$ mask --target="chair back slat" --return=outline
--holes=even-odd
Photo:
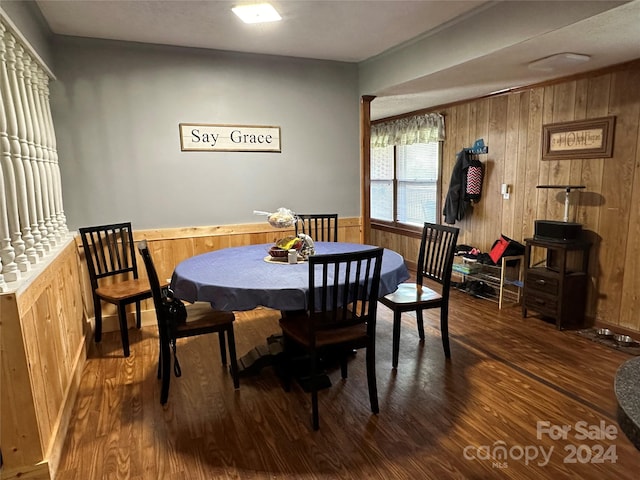
[[[373,248],[364,251],[325,255],[317,255],[309,257],[309,314],[312,319],[310,335],[314,335],[316,331],[350,327],[362,323],[368,323],[367,328],[375,328],[375,318],[379,287],[383,248]]]
[[[94,275],[98,275],[103,273],[106,269],[104,266],[106,262],[103,243],[102,238],[97,232],[88,230],[87,234],[91,240],[89,247],[93,250],[90,250],[91,257],[86,260],[94,262],[91,264],[95,265],[94,270],[95,270]]]
[[[81,236],[90,277],[93,288],[97,288],[98,279],[116,275],[132,274],[134,278],[138,278],[137,265],[133,240],[133,234],[130,222],[80,228],[79,231]]]
[[[308,235],[315,241],[337,242],[337,232],[338,214],[297,214],[298,221],[296,222],[295,229],[296,236],[300,231]]]
[[[111,251],[112,267],[115,270],[127,268],[128,260],[127,250],[129,246],[127,233],[122,229],[118,231],[113,231],[113,235],[114,240],[111,244],[112,252]],[[118,248],[121,244],[122,248]],[[119,245],[118,238],[120,243]]]
[[[446,287],[442,290],[448,292],[448,287],[450,283],[453,260],[455,253],[455,248],[459,232],[458,228],[450,226],[425,223],[424,225],[418,259],[417,274],[417,283],[422,284],[425,278],[436,282]]]

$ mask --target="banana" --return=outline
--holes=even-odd
[[[276,243],[276,247],[282,249],[282,250],[297,249],[302,246],[303,242],[299,237],[289,236],[284,238],[277,241]]]
[[[293,243],[295,239],[295,237],[286,237],[281,239],[276,242],[276,246],[284,250],[288,250]]]

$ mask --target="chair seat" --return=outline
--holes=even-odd
[[[316,347],[324,347],[332,345],[358,343],[367,338],[366,324],[362,323],[350,327],[327,330],[316,330]],[[299,315],[290,315],[280,320],[280,325],[282,329],[283,333],[304,347],[310,348],[309,334],[310,320],[306,314]]]
[[[393,304],[403,306],[409,307],[428,304],[436,304],[442,301],[443,296],[439,293],[425,286],[423,286],[413,283],[403,283],[398,286],[397,290],[381,298],[380,301],[389,308],[393,308]]]
[[[131,279],[115,283],[101,286],[96,289],[96,294],[103,299],[112,303],[117,303],[123,300],[138,298],[151,298],[151,291],[149,283],[146,279]]]
[[[213,309],[209,303],[205,302],[196,302],[195,304],[186,304],[187,314],[187,321],[184,323],[179,323],[175,325],[175,333],[177,337],[181,337],[194,335],[194,332],[199,330],[203,332],[210,331],[216,331],[227,325],[232,323],[235,319],[233,312],[219,311]]]

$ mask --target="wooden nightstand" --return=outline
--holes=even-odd
[[[591,243],[583,240],[564,242],[547,241],[528,237],[525,241],[525,274],[522,310],[523,317],[527,318],[527,311],[532,310],[546,317],[554,318],[558,329],[563,328],[566,324],[579,325],[583,323],[586,304],[588,277],[588,260]],[[543,252],[535,251],[542,248]]]

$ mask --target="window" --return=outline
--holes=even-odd
[[[370,157],[371,167],[370,211],[372,220],[395,226],[405,226],[422,227],[424,222],[438,223],[439,174],[441,142],[433,142],[400,146],[390,146],[382,148],[372,148]]]

